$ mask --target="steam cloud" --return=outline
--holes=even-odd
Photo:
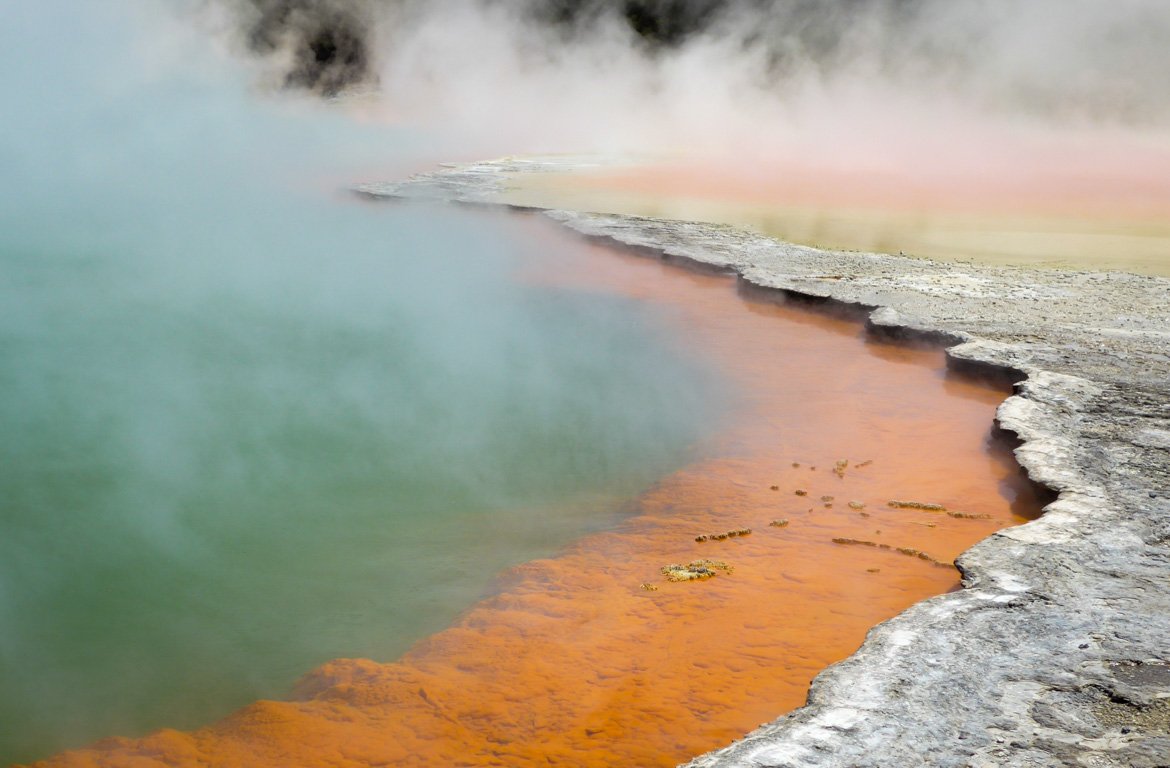
[[[221,12],[235,49],[258,63],[267,83],[281,90],[341,96],[365,118],[420,128],[467,160],[502,154],[577,151],[611,153],[680,152],[770,179],[790,171],[859,174],[936,187],[997,179],[1043,180],[1036,189],[1063,190],[1070,180],[1104,179],[1098,198],[1129,189],[1164,189],[1158,178],[1170,170],[1170,4],[1153,0],[659,0],[206,0]]]
[[[253,53],[269,59],[282,75],[282,85],[333,95],[348,88],[385,84],[388,97],[402,97],[407,81],[437,93],[452,88],[459,79],[477,79],[474,68],[514,67],[512,82],[530,89],[551,71],[593,67],[596,74],[613,74],[619,64],[628,77],[606,81],[606,88],[619,91],[638,83],[666,91],[674,78],[688,73],[688,60],[722,76],[727,84],[745,81],[778,97],[817,81],[826,84],[860,76],[898,87],[957,96],[991,109],[1067,119],[1145,123],[1164,122],[1170,114],[1170,7],[1158,0],[1034,0],[1025,3],[1012,0],[704,0],[520,0],[438,0],[218,0],[234,8],[238,35]]]
[[[441,209],[367,205],[335,192],[359,172],[400,175],[404,166],[433,163],[433,138],[424,132],[357,121],[302,96],[255,98],[236,61],[174,9],[195,3],[46,1],[0,4],[0,70],[15,74],[0,85],[0,340],[0,765],[32,759],[106,735],[204,723],[258,697],[283,696],[295,677],[332,656],[395,657],[416,638],[445,625],[505,565],[545,555],[598,520],[599,494],[623,498],[676,465],[728,398],[718,382],[676,354],[652,316],[629,304],[518,284],[512,271],[547,247],[518,222]],[[581,500],[577,509],[558,517],[561,499]]]
[[[288,87],[309,89],[331,96],[349,88],[378,83],[372,52],[378,46],[371,38],[372,24],[381,17],[408,10],[409,0],[388,0],[379,4],[370,0],[242,0],[239,17],[248,49],[261,56],[276,56],[283,68],[283,84]],[[629,0],[625,2],[549,0],[524,4],[521,16],[536,29],[558,30],[564,43],[575,34],[594,32],[600,20],[611,14],[625,22],[649,49],[678,46],[691,35],[703,29],[726,4],[715,0]],[[416,3],[417,10],[426,7]]]

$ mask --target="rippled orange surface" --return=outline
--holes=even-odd
[[[527,265],[524,280],[632,296],[666,308],[678,344],[723,370],[735,386],[735,416],[699,461],[666,478],[636,501],[633,516],[613,530],[587,537],[553,558],[521,565],[503,576],[498,594],[472,607],[456,625],[421,642],[396,663],[336,660],[305,677],[291,702],[259,702],[193,734],[165,731],[137,740],[114,739],[56,757],[51,765],[386,766],[668,766],[727,743],[755,726],[802,704],[812,676],[856,649],[869,628],[919,600],[957,586],[957,572],[892,548],[913,548],[946,563],[973,542],[1035,513],[1037,505],[1005,448],[988,441],[995,406],[1006,393],[946,374],[941,352],[869,343],[856,323],[737,297],[732,279],[696,275],[649,260],[570,241],[535,221],[532,230],[552,248],[575,251],[552,266]],[[734,570],[700,582],[670,583],[660,573],[661,566],[704,558],[727,562]],[[986,518],[955,518],[940,512],[890,508],[891,499],[915,500]],[[695,536],[751,527],[751,535],[696,543]],[[890,545],[891,549],[833,543],[843,537]],[[840,459],[850,461],[839,477],[833,470]]]

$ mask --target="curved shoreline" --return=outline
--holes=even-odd
[[[727,226],[530,207],[580,233],[714,270],[736,273],[745,285],[818,301],[838,302],[864,312],[870,332],[925,337],[946,344],[948,364],[1002,371],[1024,380],[998,410],[998,424],[1022,439],[1015,457],[1033,479],[1060,494],[1039,520],[994,534],[959,557],[964,589],[927,600],[871,630],[860,651],[815,678],[807,705],[726,748],[695,759],[689,766],[1024,765],[1157,766],[1170,754],[1170,534],[1170,279],[1132,275],[949,264],[898,256],[821,250],[788,244]],[[356,190],[365,195],[499,206],[510,176],[572,168],[578,158],[499,160],[447,168],[403,182],[365,185]]]

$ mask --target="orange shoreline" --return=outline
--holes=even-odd
[[[957,572],[895,548],[925,552],[944,564],[989,533],[1036,515],[1040,506],[1005,447],[989,439],[995,407],[1008,393],[946,372],[941,351],[876,343],[856,323],[778,304],[734,297],[729,278],[700,275],[564,237],[545,222],[532,222],[533,235],[573,257],[524,266],[520,279],[539,284],[628,296],[664,309],[679,344],[718,368],[735,385],[735,415],[696,462],[663,479],[638,499],[632,516],[612,530],[587,536],[556,556],[509,569],[497,594],[474,606],[452,627],[420,642],[398,661],[336,660],[305,676],[290,702],[257,702],[213,725],[188,734],[166,730],[141,739],[111,739],[37,763],[44,766],[473,765],[669,766],[733,740],[755,726],[803,704],[811,677],[855,650],[869,628],[925,598],[957,587]],[[734,568],[702,581],[671,583],[659,571],[664,565],[708,558]],[[970,517],[952,517],[945,512],[888,506],[895,498],[940,504]],[[743,527],[753,533],[712,542],[695,537]],[[834,538],[871,541],[891,548],[834,543]]]

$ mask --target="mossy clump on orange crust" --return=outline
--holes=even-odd
[[[947,509],[944,505],[933,503],[925,503],[916,501],[892,500],[886,504],[891,508],[914,509],[929,511],[945,512]]]
[[[696,542],[702,542],[714,540],[720,541],[732,538],[751,535],[753,529],[747,528],[739,528],[715,534],[705,534],[694,537]]]
[[[661,567],[660,571],[670,582],[682,582],[708,579],[713,577],[720,571],[728,574],[733,568],[725,562],[706,559],[692,561],[686,565],[672,564]]]

